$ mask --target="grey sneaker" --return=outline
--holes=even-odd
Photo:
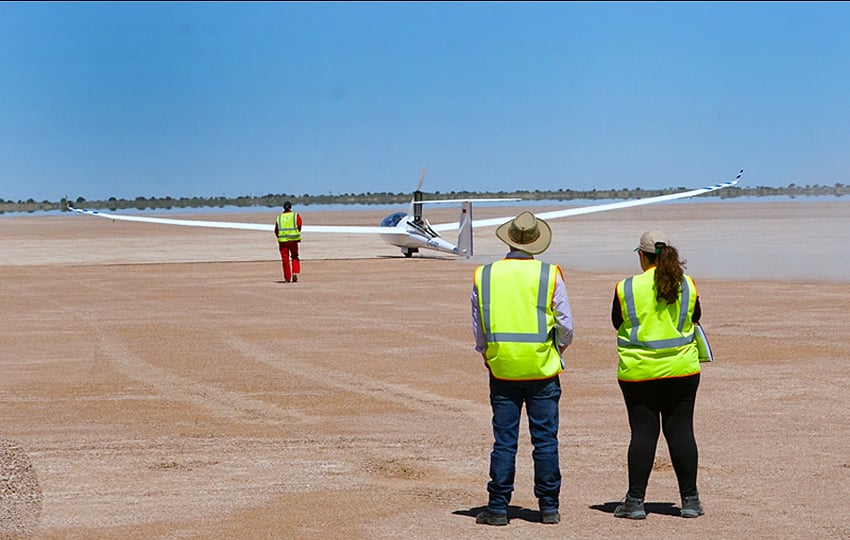
[[[624,498],[624,502],[615,508],[614,512],[614,516],[619,518],[636,519],[646,519],[646,514],[643,499],[629,497],[628,495]]]
[[[482,524],[498,526],[503,526],[508,524],[508,519],[507,514],[496,514],[487,509],[485,509],[476,516],[476,524]]]
[[[682,501],[681,516],[685,518],[695,518],[705,514],[698,495],[694,496],[683,497]]]
[[[560,515],[558,509],[553,509],[551,510],[546,510],[541,512],[541,520],[543,524],[558,524],[560,521]]]

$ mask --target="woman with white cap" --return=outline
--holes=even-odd
[[[692,518],[704,514],[697,488],[698,452],[693,429],[694,404],[701,371],[695,336],[695,330],[701,314],[697,290],[692,278],[684,273],[684,263],[666,234],[658,230],[649,230],[641,236],[637,251],[642,273],[623,280],[617,284],[612,309],[612,323],[618,334],[618,381],[627,408],[631,437],[628,453],[628,472],[629,486],[624,502],[614,510],[615,517],[642,519],[646,517],[644,498],[655,455],[659,434],[663,430],[678,483],[682,503],[680,516]]]

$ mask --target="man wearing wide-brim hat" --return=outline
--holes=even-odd
[[[525,404],[534,452],[534,494],[538,498],[542,523],[555,524],[560,521],[559,502],[561,478],[558,454],[558,405],[561,392],[559,374],[563,368],[562,354],[573,339],[573,320],[561,267],[533,258],[548,248],[552,239],[551,227],[526,210],[497,229],[495,235],[511,249],[505,258],[476,268],[471,299],[475,348],[482,356],[489,373],[490,395],[494,441],[490,464],[489,499],[487,508],[477,515],[476,523],[492,525],[508,525],[508,505],[514,488],[515,466],[521,411]]]

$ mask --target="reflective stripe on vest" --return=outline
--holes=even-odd
[[[638,334],[640,323],[636,309],[633,286],[633,277],[628,277],[624,283],[624,299],[629,320],[633,325],[630,331],[629,339],[618,338],[618,345],[625,346],[639,346],[654,349],[659,349],[677,347],[691,343],[694,339],[694,333],[675,338],[645,341],[638,340]],[[680,306],[677,324],[677,330],[681,335],[687,319],[690,302],[690,289],[687,278],[683,278],[681,286]]]
[[[547,340],[548,334],[546,317],[548,284],[551,268],[550,264],[542,264],[538,286],[538,292],[536,308],[537,316],[537,331],[533,333],[524,333],[508,332],[492,333],[490,306],[491,306],[491,279],[492,263],[483,267],[481,274],[481,285],[479,293],[481,298],[483,326],[487,342],[502,342],[541,343]]]
[[[284,212],[277,217],[278,239],[279,242],[295,241],[301,241],[301,234],[297,227],[297,212]]]
[[[506,380],[540,380],[556,376],[563,368],[554,333],[555,317],[550,304],[558,271],[557,266],[548,264],[532,259],[505,259],[476,268],[475,283],[478,296],[480,323],[487,342],[485,353],[488,367],[495,378]]]

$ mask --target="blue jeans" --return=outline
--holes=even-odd
[[[538,498],[540,511],[558,509],[561,480],[558,451],[559,400],[562,392],[558,375],[552,378],[538,381],[507,381],[490,377],[490,399],[493,412],[492,420],[494,439],[490,465],[490,480],[487,487],[489,495],[488,510],[493,513],[506,514],[514,487],[515,471],[515,460],[517,451],[521,409],[525,402],[533,450],[532,455],[534,463],[534,494]]]

